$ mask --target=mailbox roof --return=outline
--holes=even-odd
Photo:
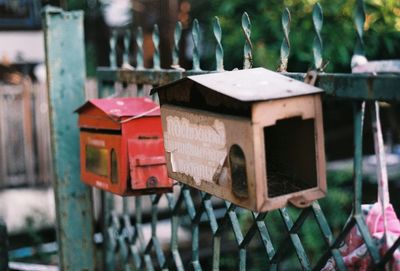
[[[84,111],[88,106],[93,106],[99,109],[112,118],[132,117],[141,115],[146,116],[160,116],[160,111],[159,106],[150,99],[148,98],[137,97],[133,98],[126,98],[96,99],[92,99],[88,101],[75,111],[79,113]]]
[[[247,102],[256,101],[277,99],[281,98],[297,96],[322,92],[324,90],[310,85],[264,68],[253,68],[255,69],[250,69],[208,74],[191,76],[181,79],[170,84],[153,89],[152,93],[161,89],[167,88],[180,82],[190,80],[207,88],[238,100]]]

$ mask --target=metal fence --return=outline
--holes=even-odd
[[[400,245],[400,237],[383,255],[369,231],[362,213],[362,148],[364,111],[366,100],[371,106],[371,110],[379,119],[377,101],[393,103],[400,101],[399,87],[400,75],[354,74],[334,74],[322,73],[322,41],[320,33],[322,26],[322,9],[318,3],[313,10],[312,18],[316,31],[313,45],[314,65],[317,71],[316,85],[326,90],[326,95],[354,100],[354,179],[353,205],[349,220],[341,231],[333,232],[327,217],[317,200],[306,209],[284,208],[268,213],[254,213],[183,185],[175,185],[174,193],[122,199],[122,214],[114,209],[115,196],[101,192],[101,218],[103,243],[101,247],[103,263],[101,270],[128,270],[145,269],[149,270],[222,269],[250,269],[255,266],[260,269],[277,270],[320,270],[331,257],[334,261],[338,270],[347,270],[339,248],[352,229],[356,226],[366,245],[373,269],[383,269],[392,258],[395,251]],[[83,102],[84,67],[82,13],[48,8],[45,13],[47,64],[48,69],[56,178],[55,186],[61,267],[65,270],[93,270],[96,264],[93,240],[93,215],[90,189],[79,182],[79,162],[77,118],[70,113]],[[110,67],[98,68],[99,97],[115,94],[115,83],[136,86],[139,96],[143,94],[146,85],[158,86],[189,75],[223,71],[223,47],[221,43],[222,34],[218,19],[214,20],[213,30],[216,40],[216,71],[204,71],[200,69],[199,40],[199,22],[194,20],[192,29],[193,43],[193,69],[184,71],[179,65],[179,42],[181,35],[181,24],[177,24],[174,35],[173,64],[171,69],[161,69],[160,63],[158,26],[154,27],[153,40],[154,46],[153,69],[144,68],[142,31],[139,27],[135,33],[136,46],[136,66],[131,68],[129,64],[130,54],[129,42],[130,33],[126,34],[122,69],[116,66],[115,37],[110,38]],[[305,73],[286,73],[290,49],[288,33],[290,13],[286,8],[282,17],[284,38],[282,44],[279,70],[296,79],[304,80]],[[249,16],[244,12],[242,19],[242,27],[244,35],[244,68],[250,68],[252,60],[251,25]],[[363,1],[357,1],[355,20],[357,32],[356,54],[363,54],[362,34],[365,14]],[[308,246],[310,238],[314,240],[323,240],[323,247],[311,255]],[[305,225],[312,223],[317,226],[313,232],[304,232]],[[67,34],[72,32],[77,34],[73,42]],[[168,233],[167,238],[159,232],[165,229]],[[261,259],[256,265],[257,255],[261,255]]]

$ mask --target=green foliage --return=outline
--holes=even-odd
[[[203,1],[192,1],[192,16],[198,18],[204,31],[204,44],[215,44],[212,34],[211,21],[214,16],[218,16],[220,20],[223,34],[222,41],[225,52],[225,69],[241,68],[243,64],[243,54],[244,36],[241,29],[241,16],[244,11],[248,12],[252,23],[252,32],[251,37],[253,45],[254,66],[263,66],[275,70],[279,65],[279,52],[283,36],[281,21],[281,15],[286,5],[289,9],[292,16],[290,38],[291,48],[288,71],[304,71],[313,66],[312,43],[315,35],[312,19],[312,9],[317,1],[311,0],[284,0],[258,1],[254,0],[244,1],[237,0],[225,1],[221,0]],[[323,56],[325,61],[330,61],[326,71],[347,72],[350,68],[350,62],[356,40],[353,17],[356,1],[335,0],[333,1],[321,1],[324,17],[324,23],[322,29],[322,37],[324,45]],[[366,54],[368,59],[394,59],[400,57],[400,0],[366,0],[366,18],[364,39],[366,46]],[[214,53],[212,45],[209,50],[205,50],[204,58],[207,68],[214,68]]]

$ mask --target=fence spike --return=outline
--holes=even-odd
[[[280,51],[280,66],[278,70],[281,72],[286,71],[287,69],[288,60],[290,52],[290,42],[289,37],[290,29],[291,17],[289,9],[286,7],[283,12],[281,22],[284,35],[281,46]]]
[[[213,22],[213,32],[217,43],[216,48],[215,54],[216,58],[216,70],[219,71],[223,71],[224,69],[223,59],[224,57],[224,53],[221,41],[222,37],[222,32],[219,19],[217,16],[215,16]]]
[[[323,11],[321,6],[318,2],[313,8],[312,17],[315,32],[315,36],[313,42],[313,50],[314,64],[316,69],[318,70],[322,70],[323,68],[323,60],[322,56],[323,46],[323,42],[321,36],[321,32],[323,24]]]
[[[130,48],[131,32],[128,28],[125,32],[124,39],[124,48],[123,61],[123,65],[129,65],[130,60]]]
[[[356,46],[354,51],[354,55],[362,55],[362,57],[365,53],[364,48],[363,36],[365,20],[366,16],[365,12],[365,8],[364,1],[362,0],[357,0],[357,4],[356,8],[355,19],[356,33],[357,37]]]
[[[242,68],[247,69],[252,67],[253,58],[252,60],[252,50],[253,48],[250,37],[251,33],[251,22],[247,12],[244,12],[242,16],[242,29],[245,36],[244,55],[244,64]]]
[[[179,43],[181,38],[182,28],[182,24],[179,20],[176,24],[174,34],[174,46],[172,54],[172,63],[171,67],[177,69],[181,68],[180,67],[179,62]]]
[[[113,30],[109,41],[110,49],[109,59],[110,65],[111,68],[115,68],[117,67],[116,54],[116,48],[117,34],[116,30]]]
[[[194,19],[192,29],[193,49],[193,70],[195,71],[199,71],[201,70],[200,65],[200,52],[199,48],[200,42],[200,28],[199,23],[197,19]]]
[[[154,45],[153,64],[153,68],[157,70],[161,69],[160,64],[160,56],[159,45],[160,41],[159,34],[159,29],[157,24],[155,24],[154,27],[152,35],[152,40]]]
[[[135,68],[140,69],[144,69],[143,44],[143,32],[141,27],[138,27],[137,30],[136,36],[137,52],[136,57],[137,67]]]

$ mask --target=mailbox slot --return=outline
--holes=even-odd
[[[266,164],[268,195],[270,198],[292,193],[311,188],[317,187],[316,154],[315,147],[315,138],[314,119],[308,119],[304,120],[300,117],[296,117],[276,121],[276,125],[264,127],[264,139],[266,159]]]
[[[163,139],[156,136],[145,136],[141,135],[136,139],[132,139],[128,141],[129,157],[131,184],[133,189],[162,187],[170,185],[168,180],[166,183],[167,170],[165,156],[162,150],[163,150]]]

